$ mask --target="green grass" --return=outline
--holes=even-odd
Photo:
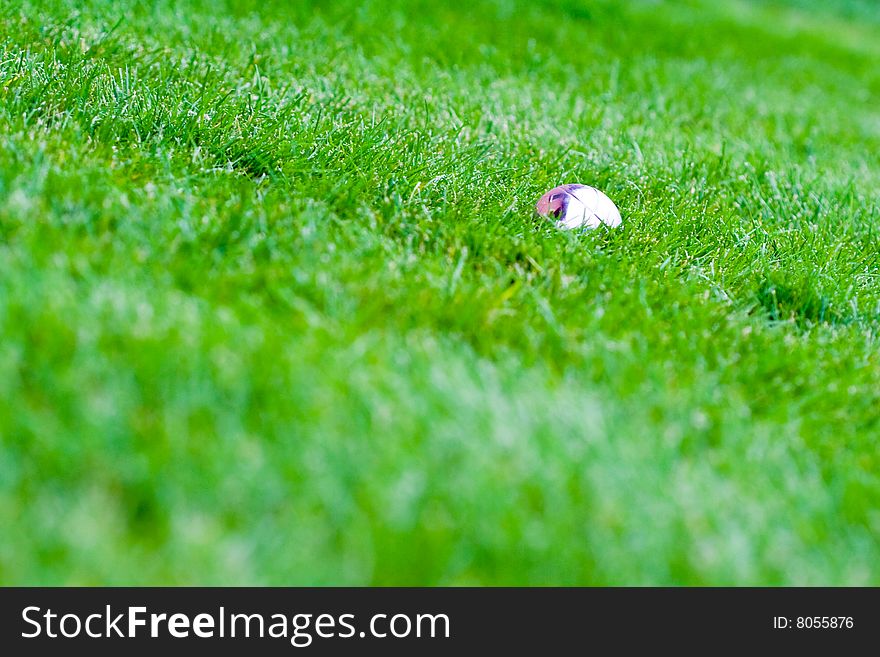
[[[544,0],[277,2],[12,0],[0,12],[0,584],[676,584],[753,585],[880,584],[880,110],[880,9],[869,1],[683,2]],[[555,184],[578,181],[599,186],[619,204],[625,225],[617,230],[566,234],[531,216],[536,197]]]

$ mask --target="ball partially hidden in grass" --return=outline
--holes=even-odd
[[[579,228],[594,229],[604,224],[611,228],[619,226],[621,222],[621,216],[615,204],[603,193],[596,188],[580,184],[566,184],[554,188],[544,194],[536,205],[536,213],[554,221],[557,227],[566,230]]]

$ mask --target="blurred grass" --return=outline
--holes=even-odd
[[[876,64],[880,11],[867,2],[581,2],[576,0],[441,2],[12,1],[0,14],[0,449],[0,583],[21,584],[878,584],[880,547],[880,360],[877,356],[880,78]],[[597,185],[619,203],[626,225],[614,233],[562,234],[530,216],[534,201],[546,188],[573,180]]]

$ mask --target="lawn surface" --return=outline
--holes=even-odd
[[[0,584],[545,584],[880,584],[880,6],[867,1],[685,2],[546,0],[279,2],[11,0],[0,12]],[[562,182],[594,183],[619,204],[625,225],[617,230],[566,234],[531,216],[538,195]]]

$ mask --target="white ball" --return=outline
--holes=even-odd
[[[603,224],[612,228],[619,226],[622,220],[618,209],[608,196],[594,187],[577,184],[567,184],[555,188],[543,195],[536,206],[537,213],[553,220],[558,228],[568,230],[580,228],[594,229]]]

